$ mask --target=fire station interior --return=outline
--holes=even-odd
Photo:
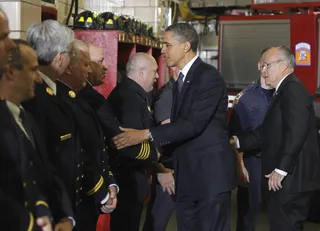
[[[295,72],[311,94],[315,96],[315,104],[316,112],[320,117],[320,32],[319,28],[320,20],[320,1],[310,0],[166,0],[24,0],[3,0],[0,4],[9,17],[9,24],[12,38],[26,38],[26,31],[29,25],[48,19],[54,19],[64,23],[74,29],[76,38],[101,46],[104,51],[104,57],[109,67],[108,72],[103,85],[95,88],[106,97],[120,80],[125,71],[125,64],[131,55],[137,52],[146,52],[155,58],[159,66],[159,78],[155,87],[159,88],[167,82],[171,74],[166,66],[164,58],[161,52],[163,35],[166,27],[177,22],[188,22],[195,28],[199,35],[200,41],[198,49],[198,54],[202,60],[216,67],[222,75],[227,86],[229,98],[228,110],[231,111],[235,97],[242,89],[258,80],[259,76],[257,65],[261,52],[265,47],[283,45],[289,47],[293,53],[298,54],[299,44],[303,43],[308,46],[306,60],[297,63]],[[261,231],[270,230],[264,204],[258,217],[256,230]],[[236,230],[237,208],[236,189],[232,194],[231,217],[231,230]],[[167,231],[177,230],[175,211],[167,224]],[[320,223],[308,222],[305,227],[305,231],[320,231]],[[105,20],[103,29],[96,27],[97,16]],[[141,231],[145,217],[146,209],[144,209],[141,219]],[[318,217],[320,213],[319,209],[314,210]],[[100,231],[109,229],[105,228]]]

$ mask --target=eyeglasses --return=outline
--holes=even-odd
[[[264,63],[263,64],[261,67],[263,70],[264,68],[268,69],[272,66],[270,65],[280,62],[284,61],[282,60],[278,60],[273,62],[267,63],[266,62]]]

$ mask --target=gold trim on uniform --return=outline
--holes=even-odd
[[[98,191],[102,185],[104,181],[103,177],[101,176],[100,175],[100,180],[98,182],[95,186],[95,187],[90,190],[86,193],[88,196],[92,195]]]
[[[54,95],[54,92],[53,91],[50,87],[46,87],[46,90],[47,94],[52,95],[50,96]]]
[[[74,91],[70,90],[68,93],[69,97],[74,98],[76,97],[76,93]]]
[[[60,136],[60,140],[63,141],[71,138],[73,136],[71,135],[73,134],[70,133]]]
[[[41,200],[36,202],[36,206],[43,205],[48,208],[49,208],[48,204],[44,201]]]
[[[150,145],[148,141],[143,141],[145,142],[142,142],[140,151],[138,155],[137,154],[136,159],[145,160],[149,157],[150,153]]]
[[[34,223],[34,218],[32,214],[33,213],[29,213],[30,221],[27,231],[31,231],[33,229]]]

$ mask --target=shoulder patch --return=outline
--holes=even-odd
[[[234,104],[238,104],[238,103],[240,99],[243,94],[241,91],[235,98],[234,100]]]

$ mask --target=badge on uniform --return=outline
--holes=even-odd
[[[68,93],[69,97],[74,98],[76,97],[76,93],[74,91],[70,90]]]
[[[238,104],[238,103],[240,99],[243,94],[241,91],[235,98],[234,100],[234,104]]]
[[[47,93],[52,96],[54,93],[52,89],[48,87],[47,86],[46,91]]]

